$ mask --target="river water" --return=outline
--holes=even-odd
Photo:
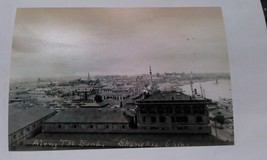
[[[216,81],[201,82],[202,89],[204,90],[206,98],[208,98],[214,100],[218,100],[221,98],[232,98],[231,93],[231,84],[230,80],[226,80],[222,79],[223,80],[218,80],[218,83],[214,82]],[[185,93],[191,95],[191,89],[189,83],[188,85],[180,86],[180,88],[182,88],[184,92]],[[200,84],[198,83],[194,83],[193,86],[194,89],[197,89],[198,94],[201,95]]]

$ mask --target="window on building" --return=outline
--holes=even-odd
[[[201,116],[197,116],[196,118],[196,122],[199,123],[203,122],[203,118]]]
[[[146,117],[144,115],[142,118],[142,122],[145,123],[146,123]]]
[[[13,138],[16,139],[16,135],[14,133]]]
[[[188,117],[186,116],[180,116],[176,117],[176,122],[180,123],[184,123],[188,122]]]
[[[182,121],[182,117],[181,116],[177,116],[176,118],[176,122],[181,123]]]
[[[187,116],[183,116],[182,118],[183,122],[187,123],[188,121],[188,117]]]
[[[184,127],[180,126],[176,128],[179,130],[183,130],[183,128]]]
[[[191,106],[184,106],[183,109],[184,113],[187,114],[191,114]]]
[[[93,128],[93,125],[90,125],[90,128]]]
[[[125,127],[125,125],[122,125],[122,129],[126,128]]]
[[[157,109],[157,113],[164,113],[164,109],[163,106],[158,106]]]
[[[166,113],[173,113],[173,108],[170,106],[166,106],[165,110],[166,108]]]
[[[151,118],[151,122],[154,123],[158,122],[157,121],[155,116],[152,116]]]
[[[171,117],[171,122],[173,123],[177,122],[175,120],[175,117]]]
[[[109,127],[109,125],[106,125],[107,130]]]
[[[204,114],[205,112],[205,107],[203,106],[195,106],[193,109],[193,113],[196,114]]]
[[[151,106],[148,107],[148,112],[151,113],[155,113],[155,107]]]
[[[198,108],[197,107],[193,107],[192,110],[193,110],[193,114],[198,114]]]
[[[199,110],[200,114],[204,114],[205,112],[205,105],[201,105],[203,106],[199,106],[199,107],[200,112]]]
[[[73,128],[77,128],[77,125],[75,124],[74,123]]]
[[[23,131],[24,130],[20,131],[20,134],[23,135]]]
[[[164,116],[160,116],[159,119],[160,124],[161,123],[165,123],[166,122],[166,118]]]
[[[144,106],[140,106],[140,112],[143,113],[147,113],[147,111],[145,107]]]
[[[58,128],[61,128],[61,125],[58,125]]]
[[[176,106],[175,109],[175,113],[179,113],[178,114],[182,113],[182,107],[178,106]]]

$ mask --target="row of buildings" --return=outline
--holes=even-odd
[[[55,134],[56,135],[61,134],[66,139],[75,134],[132,134],[187,134],[192,136],[192,134],[199,135],[211,135],[211,129],[209,125],[209,120],[207,106],[211,101],[207,99],[197,99],[180,92],[155,92],[152,94],[146,94],[143,98],[136,101],[135,105],[136,109],[127,109],[127,105],[121,108],[111,108],[107,106],[94,108],[80,108],[70,109],[57,113],[53,110],[37,107],[28,108],[25,112],[18,112],[10,115],[9,124],[9,132],[10,150],[14,150],[23,146],[33,146],[32,140],[37,139],[57,143],[60,139],[53,139],[51,135]],[[15,125],[15,116],[23,124]],[[39,136],[33,138],[38,132]],[[74,138],[73,141],[80,141]],[[16,115],[20,113],[20,117]]]
[[[56,111],[54,110],[49,109],[40,107],[30,107],[32,108],[27,108],[24,110],[14,111],[13,109],[13,113],[10,108],[9,113],[9,123],[9,127],[8,129],[9,133],[8,137],[9,141],[9,150],[14,150],[19,146],[23,145],[23,142],[27,139],[29,139],[35,136],[40,133],[41,133],[42,129],[43,122],[52,117],[56,114]]]
[[[192,91],[192,95],[186,95],[180,90],[176,90],[162,91],[158,90],[158,83],[153,78],[151,68],[150,69],[150,77],[136,77],[135,80],[127,81],[127,77],[108,77],[98,80],[93,80],[88,76],[87,80],[80,79],[61,84],[49,83],[49,87],[38,84],[38,88],[27,89],[20,94],[13,89],[10,96],[9,117],[9,150],[21,150],[29,148],[35,150],[44,149],[44,146],[36,145],[38,141],[56,145],[63,139],[70,140],[74,144],[78,144],[84,137],[88,141],[103,141],[103,137],[110,136],[114,138],[109,143],[106,139],[100,147],[122,147],[120,141],[126,137],[130,137],[134,140],[139,140],[135,137],[150,135],[155,142],[161,142],[161,139],[155,138],[158,133],[164,137],[171,135],[176,136],[173,140],[183,136],[184,143],[190,143],[190,145],[195,145],[203,143],[210,145],[215,145],[219,143],[223,143],[211,135],[211,129],[209,116],[209,112],[207,106],[212,103],[211,100],[195,95],[196,93]],[[22,100],[25,95],[32,97],[38,97],[37,102]],[[63,149],[71,146],[62,146]],[[26,106],[25,108],[17,107],[18,106]],[[56,148],[47,148],[50,149],[58,149]]]

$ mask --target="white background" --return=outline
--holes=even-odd
[[[0,101],[0,151],[1,159],[9,159],[28,160],[32,159],[45,160],[57,160],[90,159],[94,160],[101,159],[144,159],[148,160],[153,159],[197,159],[202,160],[219,159],[217,160],[236,159],[246,160],[255,159],[267,159],[267,66],[267,33],[262,9],[260,0],[0,0]],[[235,134],[235,146],[192,147],[172,148],[125,149],[85,150],[63,151],[8,152],[8,129],[7,125],[8,117],[8,102],[10,59],[12,40],[12,33],[15,20],[15,16],[16,8],[21,7],[164,7],[199,7],[218,6],[222,9],[227,37],[232,85],[234,112]]]

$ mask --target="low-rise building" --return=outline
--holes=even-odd
[[[207,99],[194,98],[185,94],[181,92],[159,92],[161,91],[151,94],[153,95],[148,95],[142,100],[137,101],[138,106],[136,111],[137,115],[137,126],[139,129],[160,130],[163,132],[191,133],[206,133],[211,134],[211,129],[209,125],[209,116],[207,108],[207,104],[211,103],[211,101]]]
[[[41,107],[30,107],[32,108],[27,108],[18,112],[11,112],[9,115],[9,149],[12,150],[16,149],[18,146],[23,145],[23,141],[32,137],[41,132],[42,122],[55,115],[57,111]]]
[[[129,124],[130,120],[121,110],[117,109],[101,108],[103,109],[97,108],[88,109],[82,108],[77,108],[79,109],[74,109],[66,110],[49,119],[44,122],[43,123],[43,132],[46,133],[59,132],[68,133],[73,132],[77,133],[82,132],[96,133],[115,132],[123,132],[123,130],[129,129]]]

